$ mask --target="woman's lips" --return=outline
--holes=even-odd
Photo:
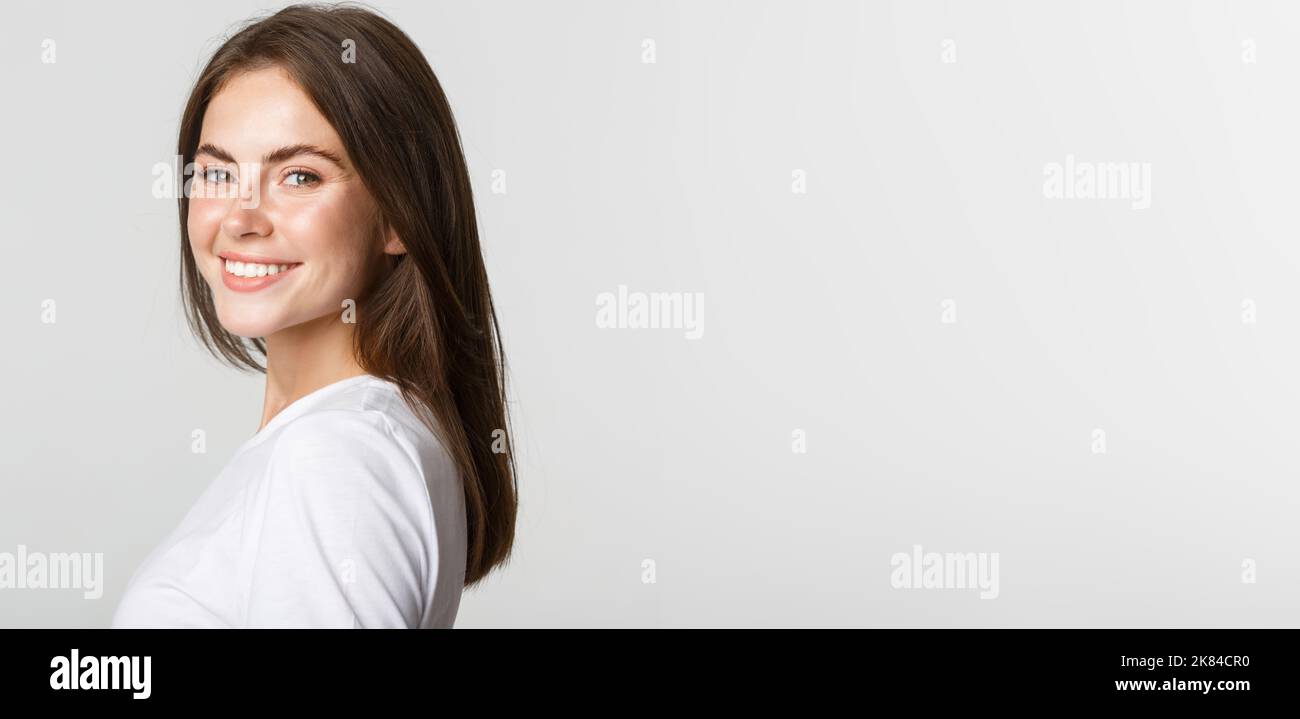
[[[240,292],[253,292],[261,290],[279,281],[303,263],[298,263],[268,260],[264,261],[253,261],[250,256],[223,253],[220,257],[223,283],[230,290]]]

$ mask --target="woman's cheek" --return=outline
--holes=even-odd
[[[187,220],[187,227],[192,245],[197,249],[201,247],[208,250],[212,248],[220,224],[223,207],[221,202],[212,200],[191,200]]]
[[[321,294],[320,301],[333,302],[337,296],[350,297],[354,295],[353,285],[357,274],[364,265],[365,247],[356,235],[355,219],[345,211],[347,206],[334,197],[324,197],[312,202],[280,207],[275,218],[276,225],[286,238],[291,238],[294,245],[315,268],[315,290]]]
[[[209,200],[191,200],[187,220],[187,228],[192,252],[201,272],[206,275],[208,270],[216,236],[220,226],[221,209],[216,202]]]

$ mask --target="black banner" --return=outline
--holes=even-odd
[[[483,701],[485,711],[503,699],[584,705],[594,701],[592,692],[621,694],[628,706],[681,708],[680,699],[661,705],[666,697],[692,696],[773,706],[773,702],[818,703],[834,700],[866,707],[894,701],[915,709],[951,705],[987,710],[1050,699],[1058,706],[1086,703],[1244,706],[1261,700],[1285,701],[1295,685],[1292,630],[741,630],[459,630],[448,631],[198,630],[9,630],[0,632],[5,647],[0,665],[4,696],[46,707],[111,704],[191,708],[276,700],[306,706],[402,699],[434,709],[441,692],[458,701]]]

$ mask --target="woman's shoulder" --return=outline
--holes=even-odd
[[[444,540],[444,517],[454,517],[456,497],[438,488],[438,474],[450,468],[430,460],[432,435],[418,436],[407,429],[393,392],[381,383],[362,380],[286,419],[263,441],[262,466],[252,487],[248,525],[241,533],[249,591],[246,625],[278,626],[308,623],[314,626],[422,627],[443,574],[459,566],[464,547]]]
[[[455,474],[454,463],[437,435],[422,424],[402,397],[395,384],[379,378],[371,378],[331,396],[283,425],[268,441],[272,466],[301,475],[335,477],[346,482],[368,477],[392,484],[408,476],[422,479],[421,485]]]

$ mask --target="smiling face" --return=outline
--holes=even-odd
[[[231,78],[210,102],[203,119],[187,221],[190,244],[197,267],[211,288],[219,321],[228,332],[244,337],[261,337],[330,315],[341,317],[344,300],[357,299],[384,266],[384,253],[401,253],[400,243],[381,234],[379,209],[352,164],[336,132],[309,97],[281,68],[267,68],[242,73]]]

